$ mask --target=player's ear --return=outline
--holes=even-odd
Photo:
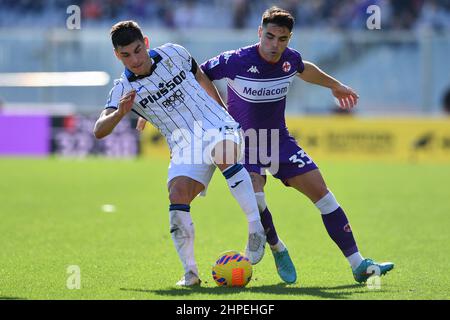
[[[145,36],[144,38],[144,42],[147,50],[148,49],[150,48],[150,43],[149,38]]]
[[[118,48],[113,48],[114,53],[117,59],[121,60],[120,57],[119,53],[117,49]]]
[[[258,37],[261,38],[262,36],[262,29],[263,31],[261,24],[258,28]]]

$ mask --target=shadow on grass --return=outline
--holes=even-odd
[[[0,300],[27,300],[26,298],[18,297],[1,296],[0,296]]]
[[[212,295],[226,295],[242,293],[252,293],[295,296],[309,296],[318,298],[337,299],[346,299],[350,296],[356,293],[361,293],[370,292],[366,290],[364,285],[356,284],[332,287],[294,287],[283,284],[275,284],[277,285],[272,285],[256,287],[240,288],[208,287],[176,288],[172,288],[157,290],[122,288],[119,290],[156,294],[162,296],[172,297],[172,298],[199,294]],[[361,289],[363,290],[351,291],[347,291],[347,289]]]

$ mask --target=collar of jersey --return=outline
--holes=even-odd
[[[148,52],[149,56],[152,60],[152,66],[150,72],[150,74],[146,75],[137,75],[135,74],[127,68],[125,68],[125,75],[130,82],[147,77],[153,73],[157,66],[157,64],[162,58],[157,52],[153,50],[149,50]]]

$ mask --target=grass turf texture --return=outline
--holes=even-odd
[[[247,224],[243,214],[229,192],[222,176],[216,171],[206,198],[197,198],[190,207],[196,228],[195,251],[203,286],[195,289],[177,288],[173,286],[183,273],[170,237],[168,219],[168,201],[166,187],[167,162],[162,160],[118,160],[98,159],[78,160],[56,159],[4,159],[0,160],[0,299],[302,299],[449,299],[449,248],[450,202],[448,198],[448,184],[450,180],[450,165],[320,163],[322,172],[330,188],[346,211],[362,254],[376,260],[396,262],[395,270],[381,279],[381,289],[369,289],[354,282],[348,263],[327,234],[317,210],[305,197],[272,178],[268,179],[266,195],[279,234],[287,245],[298,271],[298,282],[293,285],[283,285],[276,272],[272,255],[268,247],[263,261],[254,267],[253,279],[246,288],[218,288],[211,277],[211,265],[219,254],[227,250],[243,250],[247,239]],[[81,290],[66,288],[68,276],[67,267],[75,264],[81,269]],[[116,205],[116,212],[105,212],[100,208],[104,204]]]

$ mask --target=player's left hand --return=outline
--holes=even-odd
[[[340,107],[341,108],[345,110],[350,110],[355,106],[356,106],[359,96],[353,89],[345,85],[341,84],[331,89],[332,91],[333,96],[339,101]]]
[[[143,131],[145,127],[147,121],[144,118],[140,117],[139,117],[137,122],[136,129],[139,131]]]

